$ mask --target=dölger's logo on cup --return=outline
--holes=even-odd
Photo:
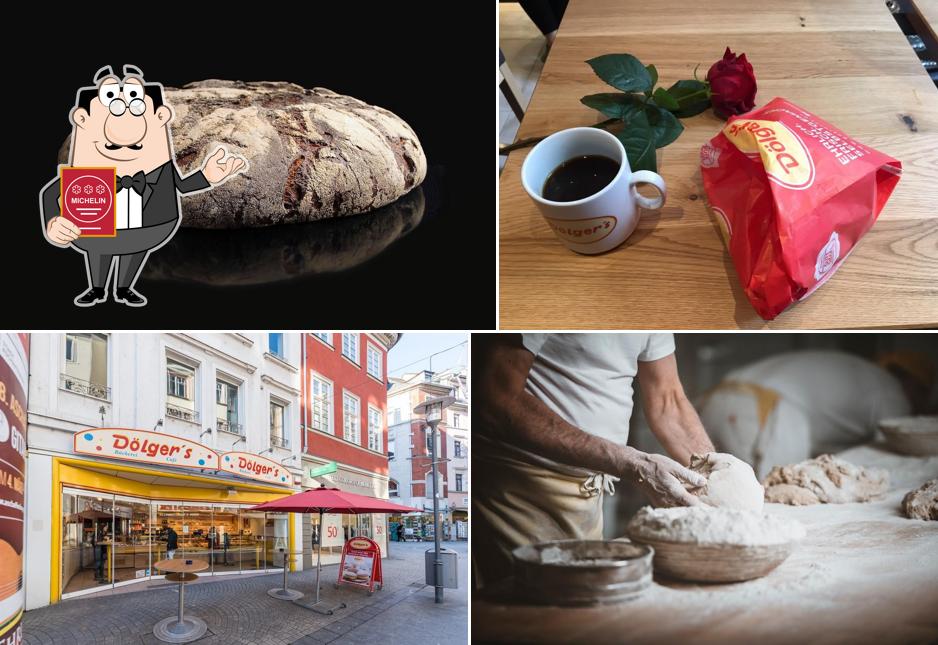
[[[613,134],[597,128],[581,127],[560,131],[546,138],[535,146],[525,159],[521,173],[523,186],[540,211],[549,227],[567,248],[581,254],[598,254],[615,248],[624,242],[638,225],[639,207],[656,210],[664,204],[666,196],[665,182],[658,174],[644,170],[632,172],[624,146]],[[639,194],[635,186],[644,182],[655,187],[660,195],[652,199]]]

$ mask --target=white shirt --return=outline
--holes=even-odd
[[[541,401],[568,423],[586,432],[625,446],[629,435],[629,423],[633,406],[633,380],[637,373],[638,361],[655,361],[672,354],[675,348],[673,334],[611,333],[538,334],[522,334],[524,347],[535,355],[524,389]],[[543,457],[515,448],[534,461],[553,467],[560,465]],[[577,474],[587,473],[575,468]]]
[[[122,188],[117,192],[115,204],[116,229],[138,228],[142,227],[142,196],[131,188]]]

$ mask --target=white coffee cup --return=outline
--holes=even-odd
[[[658,209],[665,203],[666,187],[662,177],[650,171],[631,171],[624,146],[615,136],[605,130],[589,127],[578,127],[560,131],[547,137],[533,148],[524,161],[521,174],[524,188],[540,210],[547,223],[557,236],[570,249],[581,254],[597,254],[613,249],[626,240],[636,227],[639,216],[636,205],[649,209]],[[580,200],[565,202],[554,201],[543,198],[543,187],[550,173],[564,162],[582,155],[599,155],[607,157],[620,164],[619,171],[613,180],[601,190]],[[647,183],[656,187],[660,195],[652,200],[639,194],[635,186],[639,183]]]

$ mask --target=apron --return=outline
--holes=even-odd
[[[526,454],[476,433],[473,446],[472,547],[473,583],[476,590],[511,575],[513,565],[511,551],[518,546],[550,540],[567,539],[603,539],[602,505],[604,492],[613,494],[616,477],[586,472],[529,458]]]

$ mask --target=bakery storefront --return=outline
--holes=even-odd
[[[323,526],[319,525],[319,514],[307,514],[304,519],[303,527],[304,545],[311,545],[322,533],[322,564],[338,563],[340,559],[342,548],[347,540],[356,537],[369,537],[381,547],[382,558],[387,556],[387,528],[388,516],[384,514],[327,514],[323,514]],[[302,485],[304,490],[324,485],[347,492],[388,500],[388,477],[338,464],[335,472],[313,478],[308,477],[310,470],[324,466],[330,462],[304,456]],[[304,560],[304,567],[308,561],[311,566],[315,566],[315,560]]]
[[[294,539],[290,514],[249,511],[251,506],[292,494],[293,475],[278,463],[250,453],[232,452],[219,455],[207,447],[184,438],[138,430],[116,429],[90,429],[75,434],[75,456],[55,456],[52,461],[52,514],[53,519],[51,602],[159,577],[151,564],[168,557],[202,559],[210,564],[204,575],[222,575],[281,570],[280,549],[293,550]]]

